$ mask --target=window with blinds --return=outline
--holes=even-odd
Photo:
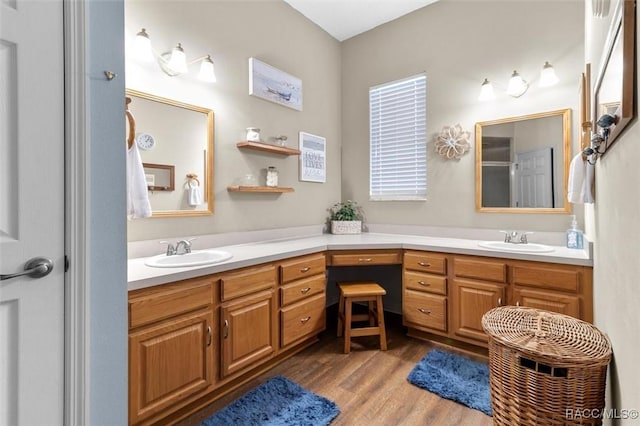
[[[369,94],[370,112],[370,200],[426,200],[426,75],[420,75],[392,82],[370,88]]]

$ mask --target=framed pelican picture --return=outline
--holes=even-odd
[[[249,60],[249,94],[302,112],[302,81],[298,78],[284,72],[255,58],[251,57]]]

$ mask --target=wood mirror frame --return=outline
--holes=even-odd
[[[596,81],[594,93],[593,124],[592,131],[597,132],[601,130],[596,124],[599,118],[606,112],[610,113],[615,116],[616,122],[610,129],[605,149],[600,148],[602,155],[609,148],[629,123],[636,115],[635,95],[636,65],[635,30],[636,0],[621,0],[618,4],[614,13],[603,53],[600,69]]]
[[[544,213],[565,214],[571,212],[571,205],[566,199],[571,148],[571,109],[563,109],[552,111],[521,116],[504,118],[495,120],[475,123],[476,165],[475,176],[476,188],[476,211],[486,213]],[[563,202],[561,207],[483,207],[483,142],[483,129],[488,126],[520,122],[538,119],[547,118],[549,117],[559,117],[562,122],[562,153],[555,156],[558,164],[562,166],[563,175],[562,181],[556,180],[556,185],[563,189],[557,196],[563,196]]]
[[[214,182],[213,178],[214,150],[214,112],[210,109],[181,102],[126,88],[126,96],[132,99],[127,106],[136,118],[136,130],[153,133],[152,125],[144,122],[143,115],[136,107],[136,98],[156,102],[176,109],[175,111],[187,110],[202,115],[202,122],[206,127],[206,140],[194,142],[203,148],[198,153],[194,155],[193,162],[204,163],[204,171],[203,178],[199,181],[204,183],[203,194],[204,204],[200,210],[187,206],[174,209],[159,210],[153,209],[153,200],[149,197],[152,204],[152,218],[204,216],[214,214]],[[192,168],[181,168],[176,164],[175,174],[176,182],[176,189],[186,189],[187,175],[193,172]],[[175,164],[175,159],[171,158],[157,162]],[[184,124],[183,122],[170,123],[180,129]],[[171,141],[180,144],[191,142],[183,140]],[[142,159],[145,163],[144,151],[140,151]],[[162,143],[167,141],[158,141],[158,144]],[[187,196],[181,197],[186,200]]]

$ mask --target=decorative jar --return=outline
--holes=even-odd
[[[260,142],[260,130],[261,129],[257,128],[250,127],[246,129],[247,131],[247,141],[256,142]]]
[[[275,166],[270,166],[267,168],[266,181],[266,186],[271,187],[277,187],[278,185],[278,172]]]

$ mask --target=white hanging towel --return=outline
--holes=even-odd
[[[151,216],[152,212],[148,197],[148,191],[143,167],[136,142],[127,151],[126,165],[127,177],[126,175],[127,191],[127,219],[145,218]]]
[[[581,151],[572,160],[570,164],[568,180],[568,187],[567,200],[573,204],[593,203],[594,199],[592,191],[594,172],[593,166],[583,159]]]
[[[202,192],[197,180],[193,179],[189,180],[188,195],[188,202],[190,206],[197,206],[202,204]]]

